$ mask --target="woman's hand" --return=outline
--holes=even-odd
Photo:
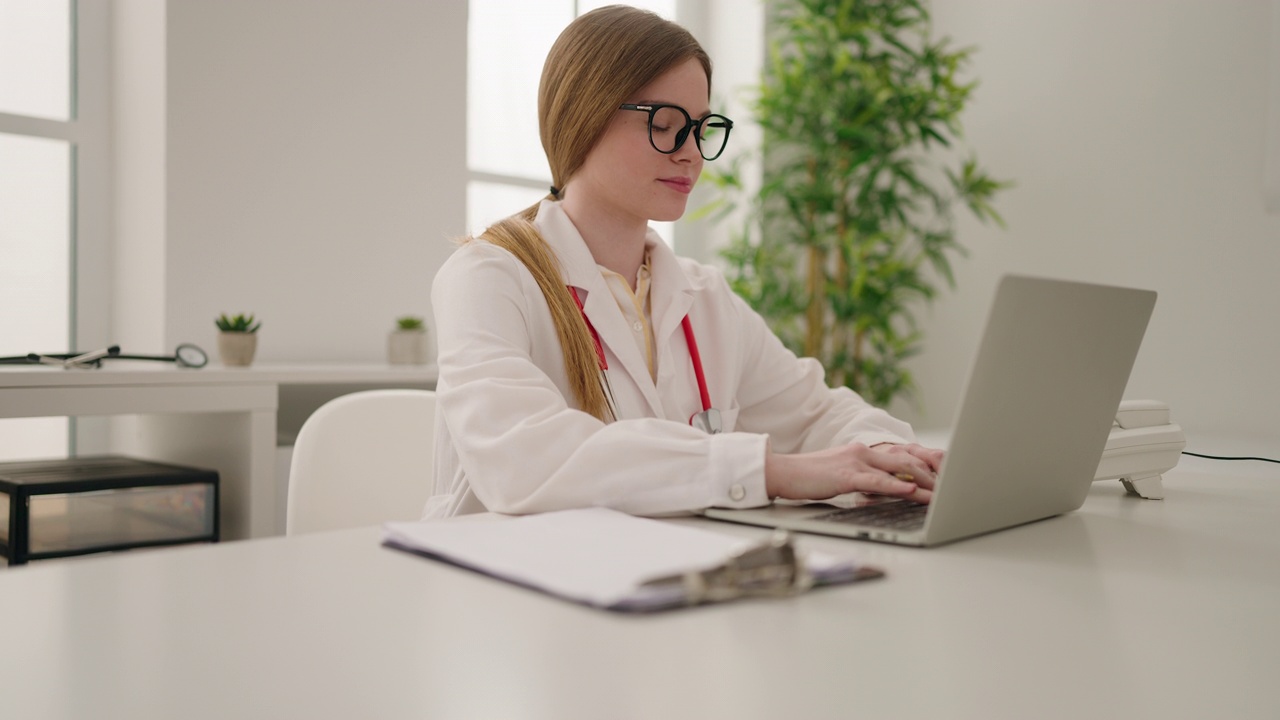
[[[854,492],[874,493],[899,497],[922,503],[930,502],[937,473],[944,455],[943,451],[912,444],[903,445],[884,443],[870,448],[860,442],[816,452],[791,455],[767,453],[765,467],[766,489],[770,497],[781,498],[819,500]]]

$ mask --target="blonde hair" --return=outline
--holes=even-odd
[[[669,70],[692,58],[699,60],[711,84],[711,63],[707,54],[687,30],[651,12],[614,4],[581,15],[561,33],[547,56],[540,81],[538,107],[541,140],[553,177],[552,200],[580,168],[623,102]],[[582,410],[606,422],[614,419],[604,388],[596,346],[574,296],[566,286],[557,259],[533,223],[539,206],[535,205],[489,227],[480,237],[511,252],[528,268],[546,298],[564,354],[566,374],[575,399]]]

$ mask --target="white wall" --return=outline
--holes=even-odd
[[[921,314],[928,344],[915,365],[924,410],[893,408],[925,429],[949,424],[996,280],[1002,272],[1013,271],[1154,288],[1161,296],[1127,395],[1166,399],[1188,431],[1277,433],[1274,367],[1280,354],[1275,273],[1280,257],[1280,216],[1266,213],[1263,191],[1270,53],[1275,42],[1270,3],[1259,0],[934,0],[936,30],[979,48],[970,72],[982,82],[964,119],[970,143],[992,173],[1018,182],[998,200],[1007,232],[963,219],[960,233],[972,256],[957,263],[958,289]],[[464,226],[465,1],[345,0],[167,0],[160,31],[164,57],[152,114],[118,112],[118,154],[149,158],[136,177],[119,171],[121,202],[116,259],[135,286],[117,290],[120,307],[163,307],[160,329],[132,328],[147,312],[116,313],[117,329],[166,346],[191,340],[214,349],[213,317],[220,312],[254,311],[263,319],[262,360],[378,361],[392,317],[409,312],[428,315],[429,280]],[[129,243],[143,241],[157,217],[164,221],[145,257],[163,257],[164,271],[150,281],[131,273]],[[730,91],[722,41],[729,35],[711,31],[719,89]],[[144,0],[117,0],[117,6],[156,6]]]
[[[117,302],[117,333],[164,346],[136,349],[161,351],[190,340],[213,352],[217,344],[213,319],[221,312],[254,312],[263,322],[257,358],[264,361],[384,361],[387,333],[404,313],[430,317],[429,281],[464,228],[466,3],[405,0],[218,0],[169,0],[165,3],[119,0],[126,27],[117,38],[129,42],[128,28],[151,28],[161,65],[137,68],[158,77],[132,83],[146,95],[120,98],[135,108],[155,107],[155,112],[121,110],[117,141],[122,160]],[[141,279],[146,264],[163,263],[163,272]],[[128,163],[156,157],[129,174]]]
[[[163,325],[166,312],[165,233],[166,186],[165,170],[166,74],[165,50],[166,44],[165,4],[147,0],[116,0],[113,6],[114,187],[115,221],[112,285],[112,326],[108,334],[109,340],[132,353],[167,352]]]
[[[996,202],[1008,223],[1007,232],[964,219],[960,237],[972,254],[957,263],[958,291],[942,293],[932,310],[921,314],[927,349],[912,365],[922,390],[923,413],[898,405],[893,409],[925,429],[949,425],[998,276],[1009,271],[1151,288],[1161,294],[1126,396],[1165,399],[1191,436],[1239,432],[1280,439],[1280,325],[1275,316],[1280,307],[1280,214],[1267,214],[1263,188],[1270,43],[1280,43],[1270,15],[1274,3],[1257,0],[1072,0],[934,0],[935,29],[963,46],[978,46],[970,74],[982,81],[963,119],[970,144],[991,173],[1018,183]]]

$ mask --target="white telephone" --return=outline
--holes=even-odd
[[[1176,466],[1186,442],[1184,433],[1180,426],[1171,422],[1169,408],[1165,403],[1148,400],[1133,400],[1121,402],[1094,481],[1119,479],[1129,493],[1147,499],[1163,499],[1164,494],[1161,474]]]

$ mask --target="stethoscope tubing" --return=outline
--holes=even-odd
[[[0,364],[42,364],[69,367],[86,367],[99,368],[103,359],[126,360],[143,360],[172,362],[181,367],[197,369],[203,367],[207,361],[207,357],[201,349],[189,343],[183,343],[178,345],[173,356],[130,354],[122,354],[117,344],[104,349],[83,353],[64,353],[50,354],[30,353],[24,356],[0,357]],[[194,350],[203,362],[192,362],[182,356],[181,351],[185,348]]]
[[[691,358],[703,410],[708,411],[712,408],[708,389],[697,343],[688,315],[686,314],[682,320],[682,326]]]

